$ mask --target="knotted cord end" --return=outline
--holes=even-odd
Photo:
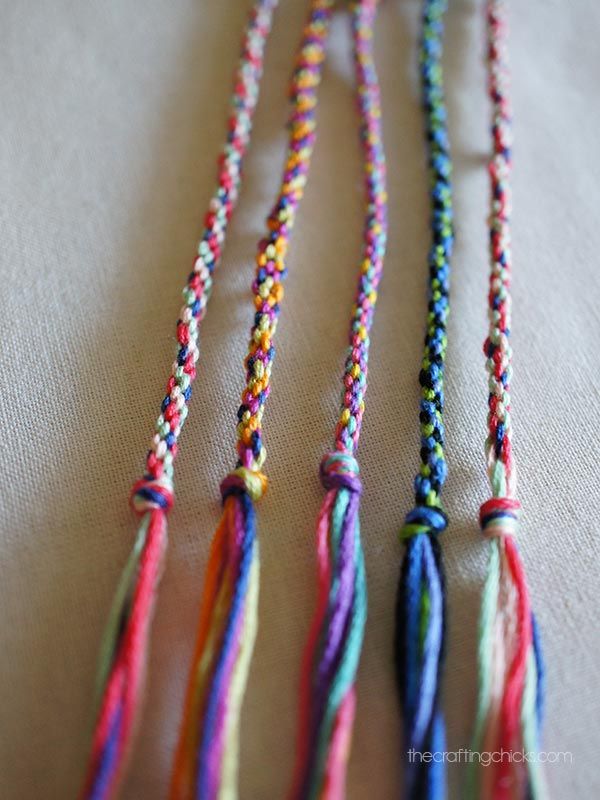
[[[503,535],[509,535],[514,536],[517,531],[521,505],[517,499],[505,497],[493,497],[481,505],[479,514],[482,533],[486,538],[499,537]]]
[[[414,536],[422,533],[439,535],[446,529],[448,522],[447,516],[441,508],[426,506],[417,506],[406,515],[405,523],[401,529],[400,534],[401,540],[407,540]]]
[[[261,472],[240,466],[227,475],[222,482],[220,488],[223,501],[231,494],[239,494],[244,492],[255,502],[261,498],[267,489],[268,482],[267,477]]]
[[[166,514],[170,511],[174,502],[174,490],[172,482],[165,474],[157,479],[145,477],[137,481],[132,488],[130,499],[130,504],[135,513],[141,516],[147,512],[157,509],[162,509]]]
[[[320,478],[323,485],[326,490],[333,490],[343,488],[358,494],[362,494],[362,483],[359,477],[359,466],[357,461],[352,454],[338,451],[334,451],[324,456],[320,465]]]

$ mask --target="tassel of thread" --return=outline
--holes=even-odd
[[[237,796],[237,772],[240,710],[249,670],[256,630],[259,577],[259,555],[253,503],[259,499],[267,484],[261,471],[266,455],[262,440],[262,422],[266,401],[270,392],[270,379],[275,351],[273,341],[283,295],[283,280],[286,274],[285,259],[296,212],[304,191],[316,135],[316,104],[334,0],[312,0],[291,84],[292,111],[289,123],[289,142],[281,189],[267,222],[268,234],[259,244],[253,291],[256,311],[246,361],[246,385],[238,412],[238,467],[222,484],[223,516],[213,541],[204,589],[196,647],[192,662],[179,740],[173,768],[170,792],[170,800],[234,800]]]
[[[300,691],[300,721],[296,767],[290,797],[294,800],[318,799],[339,800],[345,796],[345,777],[350,748],[356,698],[355,681],[362,645],[367,612],[367,597],[364,560],[360,534],[359,508],[362,489],[358,464],[353,454],[357,447],[364,408],[370,331],[383,267],[387,233],[387,200],[379,85],[373,57],[373,26],[378,0],[362,0],[351,5],[358,106],[364,155],[366,198],[365,243],[350,333],[350,346],[345,370],[342,409],[336,432],[336,450],[321,460],[320,475],[326,494],[317,522],[317,568],[318,582],[317,605],[303,658]]]
[[[259,500],[266,487],[266,479],[262,474],[239,467],[222,482],[223,513],[211,547],[202,600],[195,651],[193,659],[194,669],[189,682],[180,737],[171,787],[171,798],[198,797],[202,798],[233,797],[236,792],[238,743],[240,711],[256,634],[259,575],[259,555],[253,503]]]
[[[326,456],[321,465],[321,479],[327,491],[317,522],[317,548],[318,586],[317,605],[304,655],[300,693],[301,726],[296,776],[291,798],[340,798],[344,796],[344,777],[350,745],[355,703],[354,682],[362,645],[367,611],[367,599],[364,560],[361,542],[358,511],[362,488],[358,473],[358,464],[351,454],[339,452]]]
[[[516,472],[512,457],[512,427],[510,414],[511,350],[509,339],[511,323],[510,179],[511,161],[511,115],[508,91],[509,81],[506,50],[507,30],[503,0],[489,0],[487,5],[489,88],[493,109],[492,135],[490,241],[491,266],[489,300],[490,331],[484,346],[489,376],[488,438],[486,448],[492,498],[482,505],[480,515],[481,531],[490,541],[490,551],[480,613],[478,656],[479,681],[478,704],[472,749],[478,751],[538,751],[543,699],[543,666],[539,638],[531,608],[524,568],[515,541],[521,504],[516,499]],[[487,800],[540,800],[545,794],[544,782],[536,760],[503,759],[486,767],[472,766],[468,782],[469,797]]]
[[[541,720],[543,665],[523,566],[515,541],[520,505],[513,497],[497,496],[481,505],[480,520],[483,534],[491,540],[487,572],[481,603],[478,654],[479,682],[478,704],[472,749],[477,752],[536,752],[539,748],[539,731]],[[471,772],[469,779],[469,796],[497,800],[512,798],[542,798],[545,791],[541,774],[534,758],[528,764],[503,758],[499,763]]]
[[[439,754],[445,752],[445,725],[440,706],[440,688],[445,652],[445,625],[446,611],[445,584],[440,545],[437,536],[447,527],[446,515],[439,509],[424,506],[416,508],[409,514],[402,532],[406,547],[397,594],[395,655],[397,680],[403,713],[405,746],[408,757],[405,766],[406,798],[445,798],[445,771],[439,755],[434,760],[420,759],[423,753]]]
[[[111,797],[116,793],[127,757],[137,715],[139,697],[143,690],[149,633],[167,540],[166,516],[173,503],[173,491],[169,480],[164,478],[156,481],[144,480],[135,485],[132,495],[132,507],[142,518],[139,532],[116,593],[101,647],[101,655],[97,683],[97,714],[87,774],[79,797],[94,800]]]
[[[444,450],[445,434],[443,420],[444,399],[443,384],[447,342],[446,329],[448,312],[449,268],[453,242],[453,216],[450,178],[451,167],[443,86],[443,24],[447,0],[424,0],[420,56],[423,104],[431,181],[432,245],[429,256],[428,315],[424,356],[419,377],[421,388],[420,418],[421,440],[421,469],[415,480],[416,507],[407,515],[401,535],[405,550],[398,588],[396,608],[395,658],[397,682],[404,723],[405,759],[405,800],[442,800],[446,795],[445,765],[439,754],[445,751],[445,725],[440,704],[441,684],[445,653],[446,615],[445,585],[441,550],[438,537],[447,527],[447,518],[441,507],[440,495],[447,471]],[[422,758],[423,753],[435,754],[431,759]]]
[[[228,224],[239,194],[243,158],[249,145],[253,118],[258,99],[264,52],[277,0],[257,0],[251,11],[242,46],[242,51],[235,77],[227,139],[218,161],[218,184],[205,218],[205,228],[194,264],[183,292],[184,305],[177,323],[177,353],[146,462],[146,476],[134,486],[132,496],[133,510],[142,517],[140,529],[117,590],[102,645],[97,684],[97,714],[85,779],[80,794],[81,800],[108,800],[116,795],[132,740],[142,695],[152,613],[167,541],[166,516],[173,503],[173,472],[179,437],[187,416],[199,353],[199,325],[205,314],[212,287],[212,275],[220,259]]]

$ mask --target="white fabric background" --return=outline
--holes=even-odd
[[[0,42],[1,469],[0,794],[4,800],[74,797],[88,746],[92,692],[99,641],[112,593],[136,529],[126,496],[140,473],[174,350],[174,325],[210,193],[247,0],[108,0],[23,0],[3,3]],[[514,216],[515,447],[524,513],[520,539],[549,664],[545,747],[573,752],[574,764],[546,770],[554,798],[600,797],[599,740],[598,507],[600,170],[597,157],[600,6],[592,0],[532,0],[511,4],[516,130]],[[347,16],[337,14],[320,98],[319,135],[309,185],[294,234],[265,434],[271,487],[259,507],[262,548],[261,624],[243,716],[241,795],[252,800],[282,797],[292,771],[299,659],[314,599],[313,525],[322,494],[317,477],[318,461],[331,442],[359,251],[362,199]],[[401,551],[396,533],[411,502],[411,484],[418,461],[417,382],[425,309],[425,260],[428,243],[427,194],[415,58],[418,0],[385,0],[376,28],[377,59],[381,72],[390,191],[391,236],[373,335],[369,393],[359,456],[366,488],[362,510],[371,609],[358,681],[359,703],[349,775],[349,799],[399,797],[401,748],[391,660],[394,597]],[[177,504],[170,518],[170,548],[153,631],[147,702],[124,798],[164,798],[209,542],[219,514],[218,483],[234,462],[234,429],[251,308],[250,284],[256,242],[278,184],[285,141],[286,85],[306,6],[305,0],[282,0],[275,23],[243,192],[202,334],[200,371],[177,466]],[[450,598],[450,646],[444,691],[451,750],[468,744],[474,711],[476,623],[486,550],[476,523],[478,506],[487,496],[483,454],[486,384],[481,346],[485,334],[488,113],[480,0],[451,0],[445,61],[454,156],[457,224],[447,376],[448,482],[444,497],[452,524],[444,536]],[[451,798],[461,797],[462,769],[451,769]]]

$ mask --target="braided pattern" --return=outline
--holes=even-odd
[[[506,43],[503,37],[504,25],[500,3],[489,3],[488,8],[488,20],[490,39],[488,52],[489,66],[489,91],[493,107],[492,132],[494,152],[489,167],[491,182],[490,247],[491,263],[488,302],[489,334],[483,345],[489,379],[487,456],[489,475],[495,491],[509,496],[513,494],[515,481],[511,444],[512,430],[510,411],[510,382],[512,376],[510,334],[512,298],[510,292],[512,260],[510,233],[511,192],[510,181],[512,133],[508,86],[509,78],[506,57]]]
[[[358,464],[353,454],[358,444],[364,405],[371,328],[386,247],[387,218],[386,165],[382,139],[380,92],[373,54],[373,28],[378,0],[363,0],[351,4],[357,102],[360,119],[360,133],[364,159],[365,213],[362,260],[351,319],[348,355],[345,364],[341,410],[335,434],[335,450],[322,459],[320,470],[322,483],[327,492],[317,523],[318,589],[317,606],[304,655],[300,696],[300,728],[296,769],[291,797],[298,800],[309,798],[343,798],[346,768],[350,746],[355,704],[355,680],[362,644],[367,608],[364,559],[360,537],[359,508],[361,487]]]
[[[441,507],[440,495],[447,471],[444,453],[444,396],[443,385],[446,350],[450,259],[453,245],[453,217],[451,183],[451,161],[446,121],[442,66],[443,44],[443,21],[447,6],[446,0],[424,0],[420,49],[422,92],[431,187],[430,191],[432,243],[429,255],[428,308],[424,355],[419,376],[421,391],[420,413],[421,451],[421,468],[415,479],[415,508],[407,515],[401,534],[405,549],[397,596],[395,654],[397,681],[404,721],[405,750],[439,752],[445,749],[445,728],[440,706],[440,688],[445,646],[445,591],[441,551],[437,537],[447,527],[447,518]],[[429,763],[415,759],[405,760],[405,796],[408,800],[433,799],[445,797],[445,767],[439,759]]]
[[[80,795],[87,800],[102,800],[115,796],[131,741],[143,686],[151,620],[167,539],[166,515],[173,504],[173,464],[182,427],[185,421],[199,354],[198,345],[199,324],[205,313],[212,285],[212,274],[219,261],[228,225],[239,192],[242,160],[248,146],[262,71],[264,50],[277,0],[255,0],[243,40],[241,55],[235,77],[227,140],[219,158],[218,185],[209,207],[197,257],[183,293],[185,302],[177,324],[178,348],[146,462],[146,475],[132,487],[131,507],[142,519],[135,544],[119,583],[103,639],[97,683],[97,713],[86,777]]]
[[[289,141],[280,192],[267,220],[268,233],[259,243],[255,278],[253,284],[255,314],[246,360],[246,383],[238,413],[237,437],[238,467],[222,482],[223,514],[212,544],[201,606],[196,648],[192,661],[170,792],[170,800],[237,798],[237,767],[240,714],[256,632],[260,564],[254,505],[266,488],[266,479],[261,470],[266,454],[262,441],[262,419],[269,392],[274,350],[273,341],[283,295],[283,282],[286,273],[285,258],[298,206],[303,195],[316,136],[316,106],[334,0],[311,0],[308,20],[304,30],[291,85],[292,112],[289,121]]]
[[[479,695],[473,749],[481,751],[522,750],[533,752],[538,749],[542,701],[543,669],[539,639],[531,609],[525,573],[514,539],[518,524],[520,505],[516,498],[516,476],[511,447],[512,428],[510,414],[511,349],[509,344],[511,308],[510,185],[512,133],[506,41],[507,33],[504,3],[500,0],[487,0],[489,91],[492,106],[492,130],[493,152],[489,167],[491,192],[490,247],[489,334],[484,344],[489,379],[487,460],[492,496],[480,509],[481,530],[490,540],[490,554],[479,623]],[[544,794],[543,781],[535,761],[522,765],[504,760],[485,769],[472,767],[469,777],[469,796],[505,800],[541,798]]]
[[[380,90],[372,52],[372,27],[378,2],[355,3],[353,9],[354,54],[357,84],[358,106],[361,117],[360,134],[364,152],[366,199],[366,216],[364,228],[364,249],[351,323],[348,352],[343,380],[344,387],[340,415],[335,434],[335,449],[340,452],[354,452],[357,448],[365,405],[364,400],[367,384],[368,360],[371,330],[379,283],[382,275],[387,233],[387,198],[384,149],[382,140]]]
[[[199,357],[198,340],[199,324],[204,316],[213,285],[213,273],[220,260],[227,229],[240,189],[243,158],[249,143],[254,113],[258,99],[265,44],[277,0],[264,0],[256,3],[252,10],[234,83],[235,89],[232,99],[232,108],[228,123],[228,136],[220,157],[216,191],[211,200],[205,219],[205,229],[198,248],[198,254],[183,292],[184,302],[177,325],[177,354],[166,389],[146,465],[148,476],[154,480],[165,474],[172,479],[173,461],[177,453],[177,444],[182,426],[187,416],[192,384],[196,374],[195,365]]]
[[[289,144],[280,193],[267,219],[268,235],[259,242],[256,275],[252,287],[256,312],[246,359],[246,383],[238,413],[238,453],[240,464],[248,468],[260,470],[267,455],[262,440],[262,421],[265,404],[270,392],[270,379],[275,350],[272,342],[284,292],[283,281],[286,276],[285,257],[298,206],[303,196],[316,135],[316,119],[317,89],[320,82],[332,0],[312,3],[310,20],[305,30],[302,46],[298,55],[290,89],[290,98],[294,108],[289,121]]]

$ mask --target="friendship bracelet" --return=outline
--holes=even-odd
[[[283,295],[283,280],[286,273],[285,258],[298,207],[304,191],[316,135],[317,90],[321,77],[334,0],[311,0],[308,20],[304,30],[291,83],[292,112],[289,121],[289,143],[280,192],[267,221],[267,235],[259,242],[256,274],[253,286],[255,314],[246,360],[246,383],[238,413],[237,441],[238,465],[221,484],[223,514],[212,543],[204,586],[195,651],[192,663],[170,790],[170,800],[237,798],[237,770],[240,709],[245,689],[257,627],[257,608],[259,584],[259,550],[256,532],[254,503],[259,500],[266,488],[267,480],[261,471],[266,455],[262,440],[262,419],[269,392],[274,349],[273,340]]]
[[[80,795],[81,800],[104,800],[116,795],[127,755],[131,747],[136,718],[139,713],[146,666],[151,622],[167,539],[166,517],[174,502],[173,474],[180,433],[186,418],[199,352],[198,345],[199,325],[204,316],[212,287],[212,274],[220,259],[228,224],[238,197],[243,157],[248,147],[263,65],[263,56],[277,0],[255,0],[242,43],[242,52],[235,77],[227,139],[219,158],[218,185],[205,219],[205,228],[194,265],[183,292],[184,304],[177,326],[177,353],[146,462],[146,475],[134,485],[131,496],[132,508],[141,519],[137,538],[118,585],[102,643],[97,683],[97,712],[86,776]]]
[[[415,479],[415,508],[407,515],[401,534],[405,549],[397,596],[395,646],[397,682],[404,723],[405,752],[441,752],[445,750],[445,726],[440,706],[440,687],[445,653],[446,617],[445,585],[439,536],[447,527],[447,517],[442,509],[440,495],[447,471],[444,453],[445,433],[443,421],[444,397],[443,385],[446,351],[450,260],[453,246],[453,214],[451,184],[451,162],[447,129],[442,67],[444,14],[447,8],[447,0],[424,0],[420,46],[421,81],[430,179],[432,245],[429,253],[428,308],[424,355],[419,376],[421,388],[420,414],[421,450],[421,467]],[[409,760],[405,758],[405,799],[410,800],[440,800],[446,797],[445,768],[441,760]]]
[[[292,79],[288,150],[279,195],[267,219],[267,235],[259,242],[253,290],[255,313],[245,364],[246,384],[238,412],[236,468],[221,482],[223,513],[211,546],[201,604],[199,622],[170,787],[169,800],[236,800],[240,715],[256,635],[260,563],[254,506],[267,488],[262,426],[275,352],[273,344],[282,298],[289,241],[308,175],[316,134],[317,97],[335,0],[312,0]],[[362,260],[351,321],[342,401],[333,450],[320,463],[320,477],[326,493],[317,521],[317,603],[304,654],[301,674],[298,749],[290,800],[342,800],[356,704],[355,684],[367,613],[367,595],[359,516],[362,487],[356,456],[364,410],[370,337],[387,240],[386,166],[382,139],[380,90],[373,54],[373,28],[379,0],[351,0],[353,48],[366,194]],[[133,485],[130,504],[142,521],[117,589],[102,642],[96,690],[95,728],[80,800],[109,800],[116,797],[140,712],[152,619],[167,542],[167,516],[174,503],[173,476],[179,438],[186,418],[199,354],[199,331],[241,183],[242,164],[250,139],[266,44],[278,0],[254,0],[235,77],[227,139],[219,159],[218,187],[211,201],[193,269],[184,288],[184,305],[177,323],[177,351],[142,478]],[[510,220],[511,130],[505,1],[487,0],[489,92],[492,105],[489,331],[484,347],[489,378],[487,461],[492,497],[480,507],[481,532],[491,540],[479,622],[478,701],[472,751],[538,751],[543,703],[544,667],[522,561],[514,539],[519,519],[510,412],[511,350],[510,344],[511,280]],[[396,604],[395,659],[406,751],[441,753],[446,747],[441,695],[446,633],[446,590],[439,535],[448,527],[440,496],[447,475],[443,416],[450,264],[454,238],[450,159],[442,67],[443,25],[448,0],[423,0],[420,66],[430,181],[432,243],[428,260],[428,315],[420,382],[421,467],[415,479],[415,505],[401,531],[404,553]],[[484,767],[472,761],[468,776],[467,797],[488,800],[541,800],[545,785],[536,760],[519,763],[503,759]],[[444,760],[405,759],[405,800],[441,800],[447,795]]]
[[[484,347],[489,378],[487,461],[492,497],[481,506],[480,519],[483,535],[490,539],[488,570],[482,597],[478,645],[479,695],[473,746],[474,751],[521,751],[534,752],[538,751],[543,697],[543,665],[535,620],[532,613],[524,569],[514,538],[518,524],[520,505],[516,497],[516,474],[512,454],[512,428],[510,414],[510,383],[512,375],[510,337],[511,298],[510,187],[512,133],[507,58],[507,29],[504,0],[487,0],[489,92],[493,110],[492,123],[493,153],[489,167],[491,181],[489,331]],[[522,764],[503,759],[485,768],[473,766],[469,776],[469,796],[497,800],[536,800],[544,795],[543,781],[535,760]]]
[[[316,609],[303,659],[300,695],[300,728],[295,776],[290,797],[294,800],[343,798],[355,707],[355,678],[362,645],[367,609],[364,558],[360,536],[359,506],[362,487],[354,454],[357,449],[363,413],[371,329],[386,246],[387,224],[386,170],[381,125],[380,89],[373,54],[373,26],[379,0],[359,0],[351,5],[357,101],[361,121],[360,130],[364,157],[365,211],[362,259],[350,326],[348,354],[345,365],[341,411],[335,434],[335,450],[322,458],[320,475],[326,494],[317,522],[318,594]]]

